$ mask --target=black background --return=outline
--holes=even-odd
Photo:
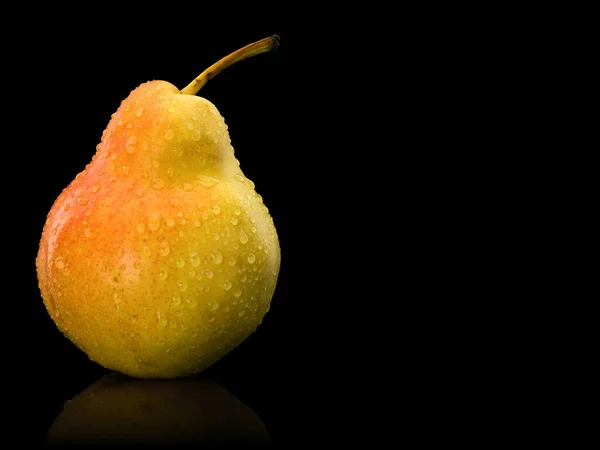
[[[0,331],[6,332],[1,356],[7,433],[23,443],[42,444],[47,429],[67,401],[106,373],[59,334],[44,309],[37,287],[34,260],[44,219],[55,197],[89,161],[112,112],[134,87],[151,79],[164,79],[182,88],[204,68],[239,47],[275,33],[281,37],[280,49],[237,63],[213,79],[198,93],[214,103],[227,121],[237,158],[268,206],[278,229],[282,252],[281,273],[270,311],[256,333],[205,373],[262,418],[275,445],[284,448],[366,444],[364,448],[421,443],[476,443],[478,448],[527,436],[535,442],[567,430],[547,425],[572,407],[557,411],[552,393],[567,382],[556,377],[559,365],[572,370],[557,359],[553,335],[565,325],[564,317],[541,320],[564,277],[551,275],[570,257],[557,262],[555,240],[569,235],[557,227],[561,213],[554,201],[562,195],[564,167],[551,168],[554,150],[561,165],[572,144],[562,145],[561,135],[576,135],[561,120],[573,107],[558,108],[561,87],[567,98],[573,85],[560,78],[574,67],[569,42],[562,11],[425,4],[386,8],[375,3],[335,8],[273,5],[228,6],[218,13],[177,3],[125,11],[120,7],[86,5],[86,10],[53,5],[4,14],[1,94],[3,112],[2,211],[4,278]]]
[[[207,83],[198,94],[214,103],[227,122],[238,160],[269,208],[278,231],[282,252],[281,271],[270,311],[254,335],[204,373],[255,412],[265,424],[274,445],[282,448],[376,441],[390,435],[402,444],[415,434],[420,440],[470,436],[495,421],[480,412],[496,408],[508,386],[485,382],[491,374],[500,373],[500,363],[484,359],[495,354],[495,341],[485,339],[503,313],[502,302],[516,270],[501,264],[511,242],[502,223],[512,218],[496,195],[507,186],[506,172],[498,176],[509,146],[515,116],[503,114],[511,85],[495,80],[524,70],[483,38],[491,16],[482,15],[475,28],[461,11],[446,11],[426,6],[419,12],[345,7],[325,16],[322,8],[282,11],[263,5],[217,13],[178,4],[131,11],[97,5],[81,11],[54,5],[3,17],[16,27],[4,40],[2,97],[4,145],[2,214],[4,270],[3,368],[7,434],[23,444],[42,445],[47,431],[64,404],[107,373],[60,334],[45,310],[36,282],[35,258],[45,217],[57,195],[89,162],[112,113],[135,86],[153,79],[166,80],[181,88],[218,59],[247,44],[276,33],[280,38],[279,49],[236,63]],[[458,16],[457,21],[446,21],[446,13]],[[494,336],[503,339],[506,329]]]
[[[7,207],[11,233],[7,240],[18,244],[4,276],[19,285],[6,299],[10,311],[4,372],[8,380],[6,396],[11,414],[8,430],[19,442],[42,446],[48,429],[67,402],[109,372],[91,360],[60,334],[43,306],[36,279],[35,258],[45,217],[56,197],[90,160],[112,113],[137,85],[153,79],[162,79],[182,88],[205,68],[240,47],[276,33],[280,38],[279,49],[237,63],[210,81],[198,93],[215,104],[227,122],[237,158],[271,212],[279,235],[282,254],[281,270],[271,310],[253,335],[204,374],[251,408],[264,422],[275,446],[340,439],[340,431],[350,426],[339,418],[358,414],[357,400],[371,389],[358,377],[376,356],[367,342],[371,335],[370,314],[376,311],[362,286],[372,270],[368,245],[376,237],[359,224],[377,212],[369,192],[374,181],[370,170],[346,171],[347,164],[357,165],[355,145],[365,139],[373,144],[377,131],[367,124],[363,97],[372,87],[353,93],[353,79],[365,79],[357,62],[367,58],[360,48],[349,44],[365,42],[359,32],[345,34],[316,22],[291,26],[289,21],[276,20],[263,24],[218,26],[202,16],[153,13],[143,17],[121,14],[77,13],[80,20],[72,20],[54,11],[36,11],[36,18],[20,21],[18,45],[10,46],[5,55],[8,69],[5,97],[10,98],[11,119],[3,128],[12,137],[5,175],[8,193]],[[362,324],[349,317],[363,316]]]

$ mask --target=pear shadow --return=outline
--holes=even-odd
[[[217,383],[203,376],[169,380],[147,380],[132,378],[119,373],[112,373],[102,377],[66,403],[47,431],[46,448],[112,448],[116,446],[130,448],[146,447],[157,448],[272,448],[267,429],[258,415]]]

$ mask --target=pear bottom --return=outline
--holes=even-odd
[[[261,323],[269,308],[272,291],[262,288],[244,298],[236,298],[235,292],[228,296],[220,295],[200,297],[177,298],[176,305],[158,302],[150,307],[138,309],[131,305],[123,304],[116,313],[114,302],[107,306],[108,312],[102,308],[102,302],[83,302],[77,307],[68,308],[64,302],[60,308],[48,293],[44,298],[49,312],[60,331],[92,360],[106,368],[132,377],[146,379],[165,379],[183,377],[199,374],[236,348],[254,332]]]
[[[99,210],[91,211],[77,201],[81,197],[67,189],[57,198],[45,225],[36,262],[40,292],[49,315],[61,332],[91,359],[108,369],[139,378],[176,378],[200,373],[237,347],[256,330],[269,310],[280,270],[280,246],[273,222],[260,198],[246,183],[234,184],[221,183],[206,190],[167,189],[151,191],[134,201],[135,188],[126,184],[111,186],[116,192],[110,208],[101,206],[107,198],[101,196],[93,201]],[[74,184],[87,186],[80,176]]]
[[[46,309],[60,331],[92,359],[106,368],[139,378],[176,378],[200,373],[236,347],[256,330],[269,310],[280,268],[280,249],[277,233],[271,216],[251,182],[235,169],[229,170],[233,175],[219,180],[194,177],[190,182],[180,182],[174,179],[168,184],[148,185],[146,178],[132,179],[106,178],[105,168],[92,163],[59,196],[50,210],[43,230],[36,262],[39,287]]]

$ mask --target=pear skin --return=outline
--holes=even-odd
[[[46,309],[60,331],[90,358],[106,368],[139,378],[176,378],[202,372],[240,344],[256,329],[269,309],[278,279],[281,252],[273,219],[251,180],[244,175],[232,147],[227,125],[214,104],[195,94],[195,90],[220,70],[213,71],[197,78],[192,87],[181,91],[166,81],[154,80],[142,84],[131,92],[111,117],[91,161],[60,194],[50,209],[42,232],[36,264],[39,287]],[[244,48],[233,61],[271,49],[275,39],[268,38]],[[221,69],[232,63],[231,56],[216,69]]]

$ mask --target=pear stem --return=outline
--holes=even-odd
[[[276,34],[250,44],[235,51],[217,62],[206,69],[196,78],[179,92],[182,94],[194,95],[211,79],[223,70],[233,64],[246,58],[266,52],[277,48],[279,44],[279,38]]]

